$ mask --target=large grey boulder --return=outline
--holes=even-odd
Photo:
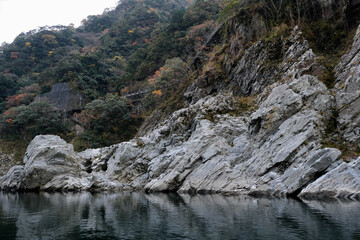
[[[15,167],[11,170],[8,173],[4,178],[12,183],[8,185],[6,181],[2,183],[2,188],[11,188],[15,187],[24,190],[34,190],[42,188],[47,183],[55,176],[62,174],[80,175],[81,169],[79,159],[73,149],[72,145],[68,144],[58,136],[44,136],[40,135],[40,136],[35,137],[28,147],[25,154],[23,167]]]
[[[58,136],[48,135],[41,135],[34,138],[28,147],[25,154],[23,166],[15,166],[9,170],[7,174],[0,179],[0,188],[4,190],[16,190],[31,191],[35,190],[54,191],[94,191],[113,190],[122,186],[121,184],[110,180],[106,177],[105,173],[107,166],[107,162],[112,154],[114,149],[111,147],[100,149],[90,149],[84,152],[80,153],[75,152],[72,145],[67,143]]]
[[[80,160],[74,150],[72,145],[67,143],[58,136],[41,136],[41,135],[34,138],[34,139],[27,148],[24,159],[24,174],[23,178],[27,180],[22,181],[20,188],[25,189],[36,189],[40,188],[51,180],[55,176],[63,174],[70,174],[76,176],[81,174],[81,169]]]

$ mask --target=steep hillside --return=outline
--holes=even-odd
[[[188,33],[189,28],[206,20],[217,11],[216,1],[200,9],[205,1],[197,1],[187,11],[184,7],[188,5],[188,1],[145,1],[123,0],[116,9],[106,11],[101,15],[88,17],[79,29],[75,29],[71,26],[44,27],[18,36],[13,43],[2,47],[3,52],[0,56],[0,110],[3,112],[0,127],[2,138],[9,140],[25,139],[29,141],[38,134],[59,134],[76,145],[78,149],[103,146],[130,139],[135,133],[144,116],[142,104],[134,105],[134,101],[120,97],[140,88],[150,92],[161,89],[151,89],[147,81],[165,63],[166,59],[176,57],[187,57],[184,50],[186,46],[190,46],[187,42],[194,40],[185,38]],[[39,104],[33,102],[36,96],[49,92],[57,83],[67,83],[72,93],[81,96],[81,106],[65,111],[49,104],[42,112],[37,111]],[[122,121],[112,121],[106,109],[110,101],[116,101],[119,106],[111,111],[116,115],[121,115]],[[38,115],[48,114],[52,125],[44,127]],[[152,98],[152,104],[147,100],[146,112],[151,112],[156,103],[152,94],[147,98]],[[27,110],[38,114],[23,119]],[[59,117],[65,120],[59,122]],[[193,52],[191,46],[188,51]]]

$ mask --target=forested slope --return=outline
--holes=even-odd
[[[168,1],[161,0],[153,1],[143,1],[123,0],[115,9],[107,10],[101,15],[88,17],[78,29],[68,26],[57,26],[45,27],[21,34],[11,43],[0,47],[3,52],[0,56],[0,109],[2,113],[0,128],[2,138],[9,140],[24,139],[29,142],[37,134],[59,134],[69,141],[74,141],[77,148],[104,146],[131,138],[136,132],[144,118],[162,101],[163,95],[170,95],[186,74],[189,55],[195,55],[195,45],[199,46],[205,36],[215,23],[220,8],[218,1],[197,1],[189,6],[190,2],[180,0]],[[48,103],[34,101],[36,96],[49,92],[56,83],[67,83],[74,94],[80,94],[82,99],[82,108],[64,112]],[[174,68],[174,63],[181,68],[169,70],[170,74],[176,75],[176,71],[181,72],[177,80],[163,77],[161,83],[151,81],[163,68],[168,58],[168,68]],[[121,97],[135,91],[142,91],[148,93],[138,101]],[[75,132],[75,127],[83,129]],[[208,21],[206,25],[200,25]]]

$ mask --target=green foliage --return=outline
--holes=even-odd
[[[6,97],[14,93],[15,88],[16,84],[14,80],[10,78],[8,78],[2,74],[0,74],[0,102],[1,102],[5,101]]]
[[[68,27],[62,26],[56,26],[49,28],[40,28],[40,29],[31,31],[25,34],[21,34],[16,38],[12,44],[6,45],[4,49],[5,57],[4,64],[0,65],[0,71],[6,70],[19,76],[28,74],[34,71],[39,72],[55,63],[65,55],[67,55],[72,48],[76,47],[76,40],[74,43],[74,30]],[[12,53],[18,53],[15,55]]]
[[[335,21],[328,21],[320,19],[321,20],[309,22],[303,25],[304,32],[306,37],[311,44],[311,46],[317,53],[326,54],[333,54],[338,52],[342,48],[343,48],[348,35],[348,29],[346,23],[344,19],[338,19]]]
[[[139,117],[131,115],[130,106],[122,99],[116,95],[112,94],[107,94],[105,99],[97,99],[87,104],[84,111],[79,115],[79,120],[85,128],[85,133],[78,138],[76,144],[79,150],[87,147],[99,147],[109,145],[121,141],[128,140],[136,134],[137,128],[142,121]]]
[[[328,66],[326,66],[325,72],[323,74],[320,79],[329,89],[333,88],[336,82],[336,80],[334,68],[332,68]]]
[[[215,20],[219,17],[218,16],[221,6],[222,0],[211,0],[213,1],[205,0],[195,0],[193,4],[189,7],[184,15],[183,20],[184,18],[184,24],[189,27],[192,26],[197,25],[207,20]]]
[[[84,101],[89,103],[79,116],[79,120],[85,129],[84,133],[76,137],[75,144],[78,148],[102,146],[129,139],[135,134],[143,118],[132,113],[131,106],[115,94],[108,94],[133,84],[134,80],[141,81],[145,80],[165,64],[164,70],[153,88],[156,94],[149,95],[155,102],[169,97],[186,77],[186,73],[182,72],[186,64],[179,58],[171,59],[180,56],[186,57],[188,52],[196,51],[186,37],[188,30],[194,26],[201,24],[203,20],[216,19],[219,8],[219,1],[196,0],[188,10],[184,8],[187,4],[187,0],[123,0],[116,9],[97,16],[89,16],[80,28],[60,26],[40,28],[18,36],[12,44],[7,44],[4,48],[5,53],[0,58],[0,74],[0,82],[0,110],[6,110],[2,116],[0,130],[7,137],[31,139],[34,135],[51,133],[66,136],[73,136],[69,116],[61,114],[46,103],[31,103],[36,94],[49,92],[53,83],[68,82],[73,91],[82,94]],[[38,86],[36,92],[28,90],[34,85]],[[164,91],[163,95],[160,88]]]
[[[83,24],[79,29],[80,32],[101,32],[111,27],[114,21],[116,21],[116,13],[113,11],[101,15],[93,15],[86,17],[88,18],[83,21]]]
[[[238,12],[240,8],[244,3],[244,1],[242,0],[228,0],[224,2],[224,6],[219,16],[219,22],[221,22],[226,20],[230,17],[234,16]]]
[[[42,134],[61,134],[65,132],[69,123],[65,120],[60,112],[55,110],[50,104],[43,102],[34,102],[27,106],[23,106],[12,108],[8,110],[2,115],[0,125],[0,130],[3,137],[13,139],[19,138],[21,136],[26,139],[31,139],[37,135]]]
[[[61,60],[59,62],[56,66],[50,67],[37,76],[37,82],[42,86],[48,86],[44,90],[48,91],[51,86],[52,85],[58,82],[69,82],[72,88],[77,90],[83,94],[87,99],[92,100],[104,95],[109,91],[108,87],[115,78],[110,71],[110,67],[104,62],[94,55],[87,54],[70,58],[68,57]]]
[[[150,86],[151,91],[146,95],[143,101],[144,109],[147,111],[151,111],[162,102],[166,99],[170,98],[173,95],[178,91],[180,85],[188,79],[191,74],[191,70],[189,66],[184,61],[179,58],[174,58],[166,60],[165,65],[158,70],[152,77],[148,78],[148,83]]]
[[[110,131],[116,131],[127,123],[131,118],[129,115],[129,106],[120,98],[115,95],[108,94],[104,100],[98,99],[91,102],[86,105],[85,109],[82,114],[87,120],[87,128],[98,132],[102,132],[107,130]]]
[[[166,88],[172,91],[176,91],[180,83],[186,80],[189,76],[191,71],[189,66],[184,61],[179,58],[174,58],[166,60],[165,64],[162,68],[160,73],[156,80],[156,85],[160,88]]]
[[[90,101],[104,96],[109,92],[119,91],[125,85],[129,85],[133,80],[142,81],[152,74],[164,64],[166,59],[187,55],[183,53],[195,51],[185,37],[189,28],[211,18],[215,18],[219,10],[219,1],[196,0],[188,10],[183,7],[187,5],[186,0],[174,0],[170,1],[160,0],[124,0],[116,9],[97,16],[89,16],[80,28],[76,30],[71,26],[44,27],[18,36],[13,43],[5,46],[5,53],[0,66],[0,72],[7,71],[26,81],[21,83],[22,87],[36,83],[40,84],[40,93],[48,92],[53,84],[60,82],[68,82],[73,89],[81,93]],[[11,94],[17,94],[17,88],[6,86],[2,90],[4,99]],[[121,63],[114,61],[115,57],[121,57]]]
[[[144,39],[152,39],[152,31],[157,28],[158,24],[163,22],[166,19],[182,5],[177,3],[182,1],[172,1],[158,0],[146,1],[148,0],[140,1],[127,1],[123,1],[119,6],[118,9],[123,11],[119,18],[117,20],[111,27],[108,34],[103,37],[103,45],[101,49],[102,54],[112,57],[116,55],[127,57],[131,56],[138,48],[143,48],[149,44]]]

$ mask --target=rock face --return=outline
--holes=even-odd
[[[328,173],[309,185],[301,192],[300,196],[304,198],[318,198],[322,199],[333,198],[340,198],[355,199],[360,200],[360,158],[350,163],[343,163]]]
[[[360,58],[360,26],[356,33],[351,50],[341,58],[341,63],[335,68],[337,81],[334,93],[336,96],[336,106],[339,111],[338,123],[343,135],[345,139],[356,144],[360,147],[360,64],[359,66]]]
[[[8,166],[10,166],[14,165],[15,159],[15,154],[13,153],[4,153],[0,148],[0,176],[6,174],[8,172],[9,168]]]
[[[48,93],[43,94],[39,95],[36,97],[35,101],[43,101],[48,102],[58,109],[60,110],[64,110],[68,111],[82,108],[82,99],[81,95],[71,93],[69,85],[66,83],[60,83],[53,85],[51,91]]]
[[[50,181],[51,181],[54,176],[64,174],[76,174],[76,173],[80,167],[80,165],[73,149],[72,145],[68,144],[57,136],[37,136],[28,147],[24,159],[24,167],[21,168],[17,166],[13,167],[5,177],[4,182],[11,182],[11,185],[3,184],[2,188],[15,188],[31,190],[38,189]]]
[[[263,70],[254,69],[249,71],[262,57],[270,54],[265,43],[259,41],[250,46],[238,61],[233,63],[229,73],[233,81],[230,87],[238,86],[241,91],[252,96],[247,98],[256,103],[252,110],[242,107],[244,99],[239,99],[220,87],[218,93],[203,97],[188,106],[173,113],[170,118],[139,138],[103,149],[92,149],[77,154],[71,146],[56,136],[37,136],[28,147],[23,166],[15,166],[0,181],[2,189],[74,191],[125,190],[144,190],[150,192],[172,191],[198,193],[248,194],[255,196],[300,196],[306,198],[316,198],[324,196],[330,198],[349,198],[358,199],[360,190],[359,158],[347,164],[341,158],[341,152],[334,148],[324,148],[321,143],[327,121],[332,117],[330,109],[341,106],[339,121],[344,135],[350,141],[357,142],[359,135],[355,132],[359,125],[357,108],[359,71],[358,63],[360,44],[360,29],[355,37],[352,50],[344,56],[337,69],[338,83],[334,95],[319,79],[319,75],[324,67],[318,64],[317,57],[310,48],[299,29],[295,28],[282,47],[282,57],[274,69],[276,73],[265,76],[282,76],[277,81],[264,77]]]

